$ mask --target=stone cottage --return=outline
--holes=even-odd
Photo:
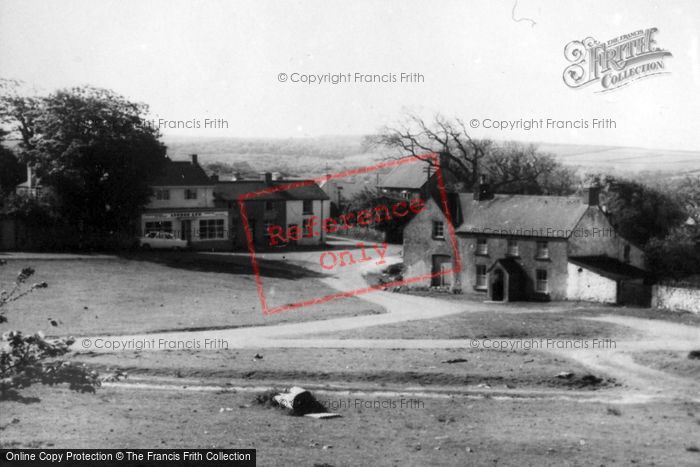
[[[532,300],[583,300],[614,303],[634,301],[646,306],[649,287],[645,285],[644,258],[640,249],[617,234],[598,202],[598,191],[590,188],[578,197],[515,195],[492,195],[486,184],[479,187],[474,194],[460,194],[452,217],[455,221],[456,251],[450,238],[445,214],[437,201],[430,199],[426,204],[426,209],[414,218],[404,230],[404,250],[405,278],[431,274],[432,278],[413,285],[446,287],[497,301]],[[461,264],[460,272],[451,273],[454,267]]]

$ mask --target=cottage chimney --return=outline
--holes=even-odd
[[[237,181],[242,179],[242,175],[240,171],[236,171],[234,174],[233,179],[233,181]]]
[[[264,175],[264,180],[266,185],[271,185],[272,183],[272,173],[269,172],[265,172]]]
[[[582,199],[583,203],[589,206],[599,206],[599,197],[600,189],[597,187],[589,187],[584,189],[582,195]]]
[[[480,174],[479,181],[474,188],[474,200],[479,201],[487,200],[493,198],[493,195],[491,191],[490,185],[486,176]]]
[[[193,165],[198,165],[198,155],[196,154],[191,154],[191,160]]]

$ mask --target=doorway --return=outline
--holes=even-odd
[[[192,221],[190,220],[182,220],[181,223],[181,239],[184,240],[188,241],[188,244],[191,240],[191,231]]]
[[[431,272],[432,276],[431,281],[431,286],[446,287],[451,285],[451,274],[447,272],[452,268],[451,259],[450,255],[433,255],[432,260],[432,268]]]
[[[505,285],[504,274],[501,269],[497,268],[493,270],[491,284],[491,300],[496,301],[504,301],[505,297]]]

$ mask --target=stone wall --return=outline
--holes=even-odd
[[[534,286],[537,268],[547,270],[548,280],[548,297],[538,297],[559,300],[565,299],[567,279],[567,249],[566,242],[562,239],[539,239],[548,243],[549,258],[537,258],[537,239],[530,237],[513,237],[518,243],[518,255],[516,259],[523,269],[526,275],[528,284],[525,293],[529,298],[534,298]],[[488,235],[482,236],[487,239],[488,251],[486,255],[477,254],[476,249],[477,235],[471,234],[465,235],[460,233],[459,242],[461,255],[463,263],[462,280],[464,289],[476,290],[476,265],[485,265],[488,270],[497,260],[508,257],[508,238],[502,236]]]
[[[700,288],[695,288],[677,287],[666,285],[654,285],[652,293],[652,307],[666,309],[673,311],[689,311],[695,313],[700,313]]]
[[[404,230],[403,259],[406,269],[404,273],[404,278],[417,277],[432,273],[432,259],[434,255],[445,255],[451,258],[454,266],[454,254],[445,216],[434,200],[430,199],[426,203],[424,211],[414,217],[406,226]],[[444,222],[444,239],[435,239],[432,235],[433,221]],[[420,282],[412,283],[410,287],[431,286],[430,278]],[[451,281],[455,287],[460,288],[458,276]]]

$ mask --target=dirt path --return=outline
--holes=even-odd
[[[310,334],[357,329],[363,327],[399,323],[412,320],[433,319],[462,312],[483,310],[483,305],[475,303],[455,303],[433,298],[420,297],[377,291],[361,294],[361,298],[383,307],[387,313],[374,315],[332,319],[307,322],[217,330],[189,331],[180,331],[120,336],[97,336],[87,339],[81,339],[73,346],[73,350],[88,350],[98,352],[110,352],[111,350],[83,344],[90,341],[118,340],[124,342],[132,340],[164,339],[170,341],[178,341],[190,339],[209,340],[223,339],[227,341],[230,348],[260,348],[285,346],[273,340],[279,338]],[[331,273],[321,280],[333,288],[344,292],[368,287],[362,274],[387,266],[378,266],[371,262],[351,268],[339,268]],[[314,267],[320,252],[262,253],[259,258],[290,261],[321,271],[321,267]],[[400,261],[397,248],[392,246],[387,257],[387,264]],[[331,339],[318,342],[329,342],[330,346],[342,346],[342,342],[335,345]],[[315,347],[320,343],[309,340],[309,347]],[[335,244],[345,244],[350,248],[354,244],[342,241]],[[343,306],[342,299],[335,301],[339,307]],[[286,313],[295,313],[291,310]]]
[[[592,351],[592,349],[566,350],[559,353],[580,363],[597,373],[603,373],[622,381],[634,391],[649,394],[662,394],[670,398],[676,397],[683,398],[689,395],[694,395],[696,399],[700,396],[700,381],[689,378],[684,378],[641,365],[634,360],[634,353],[653,351],[672,351],[684,354],[692,350],[700,350],[700,328],[675,323],[621,316],[605,316],[591,319],[629,327],[641,333],[644,337],[634,340],[617,341],[614,349]]]
[[[601,391],[562,389],[536,389],[524,388],[516,389],[482,388],[477,386],[447,387],[434,386],[422,387],[378,387],[355,383],[349,384],[337,384],[324,382],[320,384],[305,383],[303,387],[318,395],[332,395],[336,397],[379,397],[398,398],[405,397],[447,399],[458,397],[469,399],[486,399],[508,401],[516,399],[541,400],[553,400],[618,404],[648,402],[659,399],[659,397],[631,397],[619,388]],[[257,393],[279,389],[279,385],[261,384],[255,385],[217,384],[195,379],[172,378],[151,376],[134,376],[125,381],[102,383],[106,387],[137,390],[166,390],[178,392],[212,392]]]

